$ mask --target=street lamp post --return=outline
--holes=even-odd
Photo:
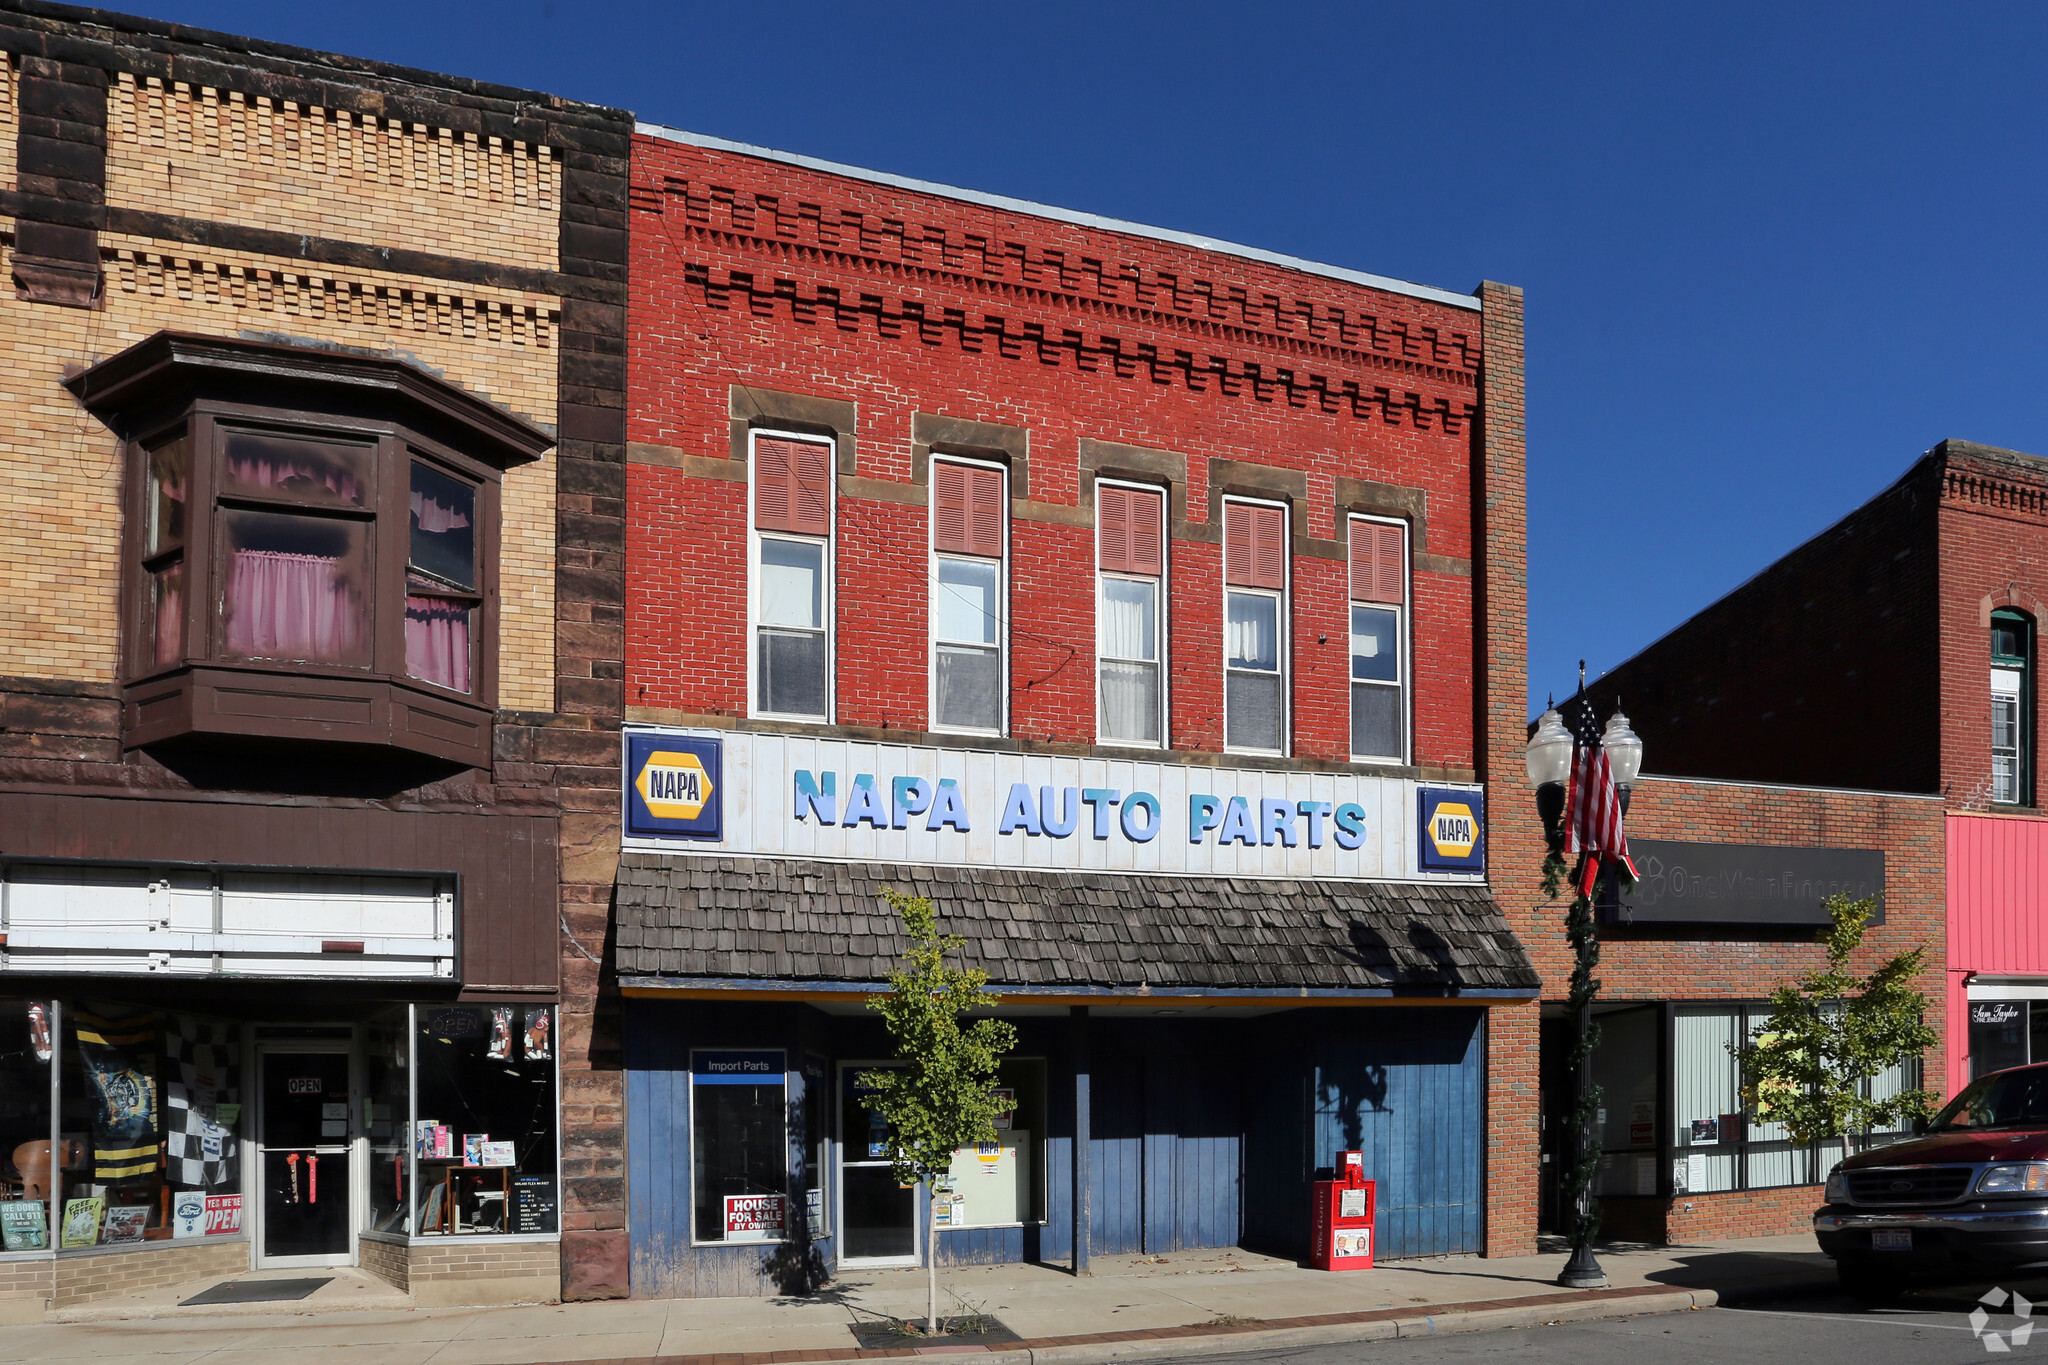
[[[1574,1025],[1572,1057],[1574,1102],[1569,1123],[1571,1160],[1564,1185],[1571,1198],[1572,1254],[1557,1283],[1568,1288],[1603,1288],[1608,1281],[1591,1248],[1600,1224],[1593,1189],[1601,1150],[1595,1120],[1601,1093],[1593,1081],[1592,1054],[1600,1042],[1592,1006],[1600,984],[1594,974],[1600,954],[1595,905],[1598,885],[1581,885],[1575,874],[1566,932],[1576,955],[1568,997]],[[1525,753],[1527,771],[1545,831],[1544,887],[1554,900],[1563,882],[1566,840],[1566,784],[1572,773],[1576,744],[1557,709],[1547,709],[1540,718]],[[1613,778],[1621,811],[1626,813],[1632,786],[1641,769],[1643,744],[1617,708],[1599,741]],[[1617,875],[1609,864],[1607,876]]]

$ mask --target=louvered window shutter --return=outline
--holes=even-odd
[[[1395,525],[1354,519],[1351,524],[1350,550],[1352,593],[1353,600],[1400,604],[1405,601],[1407,572],[1403,528]]]
[[[1159,492],[1124,490],[1126,496],[1129,572],[1157,576],[1163,572],[1163,551],[1162,528],[1163,497]]]
[[[819,442],[794,442],[792,531],[822,536],[830,533],[830,495],[832,446]]]
[[[1281,508],[1232,503],[1226,505],[1225,549],[1226,579],[1232,585],[1279,590],[1284,588],[1286,558],[1285,513]]]
[[[930,466],[935,548],[942,552],[997,558],[1002,556],[1004,516],[1002,471],[936,461]]]
[[[758,529],[822,536],[830,534],[831,444],[761,436],[755,443],[755,519]]]
[[[1119,487],[1098,485],[1096,491],[1098,522],[1099,563],[1101,570],[1111,572],[1129,572],[1131,553],[1131,490]]]

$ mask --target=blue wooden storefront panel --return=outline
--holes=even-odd
[[[667,1002],[624,1000],[628,1203],[631,1291],[637,1297],[736,1297],[786,1292],[816,1279],[819,1268],[830,1263],[833,1241],[727,1246],[691,1246],[690,1051],[708,1046],[767,1047],[782,1041],[760,1023],[742,1024],[739,1038],[722,1038],[704,1026],[702,1016]],[[801,1092],[801,1074],[788,1076],[792,1098]],[[788,1049],[789,1066],[798,1066],[798,1050]]]
[[[1407,1027],[1391,1028],[1353,1029],[1319,1040],[1313,1094],[1313,1155],[1315,1166],[1328,1166],[1340,1150],[1361,1150],[1367,1176],[1378,1181],[1378,1255],[1389,1259],[1483,1251],[1484,1242],[1484,1029],[1480,1010],[1439,1009],[1401,1011]]]

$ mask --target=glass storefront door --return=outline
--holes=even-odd
[[[351,1165],[351,1116],[355,1108],[351,1085],[349,1052],[346,1043],[315,1051],[308,1043],[265,1049],[259,1055],[258,1168],[260,1172],[258,1267],[350,1264],[353,1258],[353,1231]]]
[[[884,1064],[849,1062],[841,1064],[840,1218],[840,1264],[855,1266],[917,1265],[919,1240],[916,1189],[899,1185],[886,1154],[887,1125],[862,1103],[858,1074]]]

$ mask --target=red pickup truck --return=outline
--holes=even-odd
[[[1859,1153],[1837,1164],[1826,1181],[1824,1206],[1815,1214],[1814,1229],[1822,1250],[1834,1260],[1844,1289],[1864,1301],[1891,1298],[1915,1280],[1984,1276],[2048,1268],[2048,1063],[1991,1073],[1967,1085],[1914,1139]]]

